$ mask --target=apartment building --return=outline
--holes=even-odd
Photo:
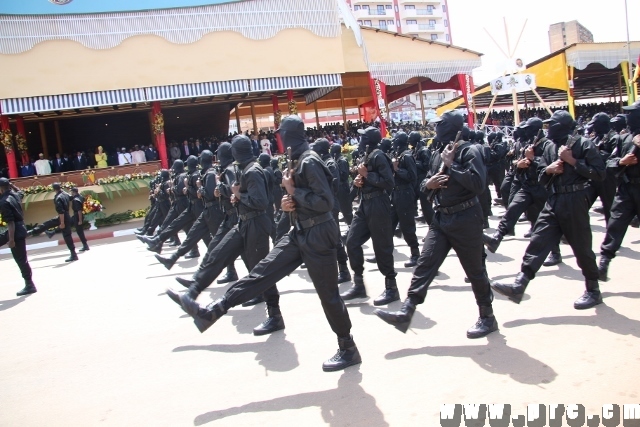
[[[354,14],[360,25],[376,28],[445,43],[452,43],[447,4],[447,0],[383,0],[379,1],[363,0],[347,0]],[[423,101],[425,108],[432,108],[444,101],[452,98],[456,95],[455,91],[448,90],[423,92]],[[413,94],[398,101],[399,102],[410,102],[420,108],[419,94]]]
[[[550,25],[548,34],[549,34],[550,51],[553,52],[575,43],[593,43],[594,41],[593,35],[587,28],[580,24],[577,20],[566,22],[562,22]]]

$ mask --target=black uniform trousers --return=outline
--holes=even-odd
[[[353,219],[353,199],[350,195],[349,185],[346,183],[341,183],[338,187],[338,194],[337,194],[339,205],[339,210],[348,225],[350,225]]]
[[[492,296],[488,276],[484,265],[483,226],[483,213],[480,205],[477,204],[467,209],[453,214],[446,214],[436,211],[433,221],[426,236],[424,245],[412,278],[408,294],[409,298],[416,304],[420,304],[424,302],[429,287],[451,249],[455,251],[461,264],[470,282],[478,306],[491,306]]]
[[[268,216],[264,213],[246,221],[241,221],[228,232],[211,252],[206,260],[193,275],[193,279],[197,284],[198,291],[201,292],[209,286],[219,275],[225,267],[233,263],[240,256],[244,262],[249,272],[269,253],[269,245],[271,226]],[[277,288],[274,286],[264,291],[264,297],[268,307],[279,312],[279,294]],[[335,268],[335,258],[333,264]]]
[[[224,218],[217,231],[207,248],[207,252],[204,257],[202,263],[206,263],[209,257],[210,257],[211,253],[218,245],[222,240],[238,223],[238,217],[237,213],[235,209],[232,209],[225,214]],[[227,266],[227,272],[236,272],[235,267],[233,262]]]
[[[22,277],[26,281],[30,281],[32,278],[32,271],[30,266],[28,262],[26,244],[26,239],[18,239],[13,241],[15,242],[15,247],[10,249],[13,257],[21,272]],[[8,243],[8,231],[4,231],[6,232],[0,234],[0,247],[1,247]],[[18,226],[17,222],[15,226]]]
[[[197,247],[198,241],[203,240],[207,248],[211,244],[212,236],[216,234],[221,223],[224,218],[221,208],[217,202],[209,202],[209,206],[206,206],[198,218],[193,224],[187,233],[186,239],[181,244],[175,253],[179,258],[185,255],[191,250]]]
[[[202,212],[203,208],[202,202],[199,200],[194,200],[189,202],[189,206],[168,226],[159,233],[158,234],[158,238],[163,242],[175,235],[181,230],[188,229],[189,231]]]
[[[512,184],[514,179],[514,174],[511,172],[507,172],[500,186],[500,196],[503,202],[503,206],[508,207],[510,203],[510,197]]]
[[[227,309],[239,305],[275,288],[275,284],[299,267],[302,263],[306,264],[308,273],[319,297],[326,317],[334,333],[341,338],[349,336],[351,328],[350,318],[345,305],[339,294],[337,281],[338,271],[336,261],[336,249],[340,240],[339,229],[335,221],[329,221],[304,230],[292,230],[280,240],[267,256],[254,267],[247,276],[241,279],[228,289],[225,295]]]
[[[575,192],[551,195],[545,205],[534,226],[532,237],[524,255],[521,270],[528,278],[533,279],[553,247],[558,245],[563,234],[571,247],[584,277],[588,280],[598,280],[598,270],[594,253],[592,249],[592,236],[590,224],[589,210],[591,205],[588,189]]]
[[[502,194],[501,190],[503,182],[505,178],[505,167],[504,163],[501,162],[494,164],[487,167],[487,171],[489,179],[493,184],[498,198],[502,198]]]
[[[155,203],[151,204],[147,213],[147,214],[144,219],[143,228],[147,230],[151,221],[155,215],[157,210]]]
[[[347,235],[346,247],[351,268],[355,274],[362,275],[364,271],[364,256],[362,246],[371,238],[375,255],[380,272],[387,278],[396,278],[393,254],[394,247],[393,240],[393,231],[391,219],[391,201],[384,191],[380,196],[369,199],[365,198],[366,194],[361,195],[360,205],[354,216]]]
[[[167,216],[169,211],[171,207],[170,201],[167,199],[158,201],[153,205],[157,207],[156,212],[149,224],[149,229],[153,230],[160,226],[164,221]]]
[[[270,236],[272,240],[273,243],[275,244],[276,239],[277,235],[277,224],[275,220],[275,212],[274,207],[276,206],[272,203],[270,203],[268,207],[266,212],[271,222],[271,229]]]
[[[392,230],[395,230],[397,225],[399,224],[405,241],[411,250],[411,255],[416,257],[420,253],[418,240],[416,235],[415,208],[415,194],[413,188],[409,187],[407,188],[396,188],[392,194]]]
[[[491,195],[489,187],[487,182],[483,193],[478,196],[482,212],[484,218],[488,218],[491,214]]]
[[[601,246],[601,255],[612,260],[621,246],[628,227],[632,220],[636,215],[640,215],[640,184],[621,183],[614,200],[609,221],[604,240]]]
[[[86,237],[85,237],[83,224],[79,224],[79,212],[74,212],[73,218],[72,219],[72,223],[81,242],[84,248],[88,248]]]
[[[429,226],[432,223],[435,212],[433,208],[432,202],[428,198],[428,194],[423,192],[418,192],[419,194],[418,198],[420,203],[421,209],[426,222]]]
[[[65,212],[65,228],[61,230],[62,232],[65,243],[72,254],[75,254],[75,245],[73,241],[71,228],[72,224],[71,218],[68,212]],[[52,228],[59,227],[60,223],[59,217],[57,216],[50,219],[37,226],[33,230],[33,235],[36,236]]]
[[[343,243],[341,238],[337,246],[337,260],[339,265],[346,265],[348,261],[348,257]],[[334,208],[332,212],[334,219],[335,223],[339,225],[339,217],[340,211],[338,207],[334,203]]]
[[[593,205],[598,197],[600,198],[604,212],[605,221],[608,225],[611,215],[611,211],[616,193],[617,185],[617,179],[614,173],[607,169],[607,174],[604,180],[590,183],[590,190],[591,204]]]
[[[189,201],[186,196],[182,196],[176,198],[172,204],[170,209],[164,221],[160,227],[159,232],[165,229],[189,206]],[[182,229],[186,234],[191,227],[186,227]]]
[[[513,195],[509,197],[510,201],[505,214],[499,224],[498,229],[503,236],[513,231],[516,224],[521,215],[525,213],[532,225],[535,223],[547,200],[548,196],[546,189],[541,185],[523,185],[517,180],[512,187]]]

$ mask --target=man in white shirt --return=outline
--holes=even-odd
[[[135,144],[134,149],[135,150],[131,153],[132,159],[132,163],[136,164],[145,163],[146,161],[146,157],[144,151],[140,150],[139,146]]]
[[[119,164],[120,166],[133,164],[132,163],[132,158],[131,154],[126,152],[126,148],[123,147],[118,155]]]
[[[272,155],[271,150],[271,143],[269,139],[267,139],[266,135],[263,135],[263,139],[261,139],[260,144],[261,148],[261,152],[264,153],[268,154],[270,156]]]
[[[50,175],[51,173],[51,165],[49,161],[45,159],[44,160],[44,156],[41,152],[39,155],[39,160],[36,161],[34,165],[36,169],[36,174],[39,175]]]

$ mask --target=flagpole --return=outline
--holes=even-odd
[[[631,61],[631,48],[630,41],[629,26],[628,9],[627,0],[624,0],[625,8],[626,25],[627,41],[627,61],[629,70],[628,73],[629,78],[626,83],[629,91],[628,92],[629,95],[628,100],[628,105],[632,104],[635,98],[634,87],[632,82],[633,70],[633,65]],[[637,65],[640,66],[640,64]]]

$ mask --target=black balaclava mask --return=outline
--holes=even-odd
[[[392,147],[393,151],[399,154],[405,151],[408,147],[409,139],[408,135],[405,132],[401,131],[396,134],[394,139],[393,140]]]
[[[253,153],[252,145],[251,141],[247,136],[243,135],[236,135],[232,140],[231,144],[232,154],[237,163],[243,168],[251,162],[255,160]]]
[[[258,163],[259,163],[261,167],[265,168],[269,166],[270,164],[271,157],[266,153],[261,153],[258,158]]]
[[[417,150],[418,149],[425,144],[421,144],[422,141],[422,137],[420,133],[416,131],[412,131],[409,135],[408,140],[408,144],[413,147]]]
[[[161,181],[164,182],[168,181],[170,178],[170,172],[167,170],[162,170],[161,173],[160,178],[161,176]]]
[[[383,152],[385,153],[389,153],[391,151],[392,145],[392,141],[388,138],[383,138],[380,143],[378,148]]]
[[[197,168],[198,164],[198,158],[192,155],[188,157],[186,162],[188,170],[191,173],[195,172]]]
[[[324,158],[329,155],[330,145],[329,141],[324,138],[320,138],[316,140],[315,141],[311,147],[311,149],[315,152],[322,158]]]
[[[501,143],[503,139],[504,135],[503,133],[499,131],[499,132],[496,133],[496,143]]]
[[[340,157],[342,148],[339,144],[333,144],[330,149],[330,153],[335,160],[336,160]]]
[[[300,117],[296,115],[289,115],[282,120],[277,131],[280,133],[285,149],[291,148],[291,160],[297,160],[305,151],[309,150],[309,145],[306,138],[304,123]]]
[[[550,119],[543,121],[549,124],[548,133],[547,137],[557,143],[563,143],[573,131],[575,127],[575,122],[569,113],[564,110],[556,110]]]
[[[488,134],[487,139],[488,143],[491,144],[494,142],[497,136],[497,133],[493,132],[492,132]]]
[[[626,122],[631,132],[636,133],[640,131],[640,100],[634,102],[631,106],[623,107],[623,110],[627,111],[626,118]]]
[[[617,132],[619,133],[620,132],[627,127],[626,116],[627,115],[622,114],[618,114],[610,120],[611,127]]]
[[[172,168],[173,171],[175,175],[178,175],[184,172],[184,163],[182,160],[178,159],[179,160],[175,160],[173,165]]]
[[[596,134],[602,136],[609,132],[611,127],[610,122],[610,117],[605,112],[601,112],[594,115],[592,119],[589,123],[592,127]]]
[[[479,145],[480,144],[484,145],[485,139],[485,133],[482,131],[477,131],[476,134],[476,141]]]
[[[200,164],[203,172],[212,167],[213,163],[213,153],[209,150],[204,150],[200,155]]]
[[[531,140],[536,137],[539,131],[543,126],[542,120],[536,117],[528,119],[524,127],[523,127],[526,139]]]
[[[472,130],[465,125],[464,128],[468,129],[468,133],[467,131],[463,129],[463,137],[462,135],[463,140],[468,141],[472,143],[476,143],[476,132]]]
[[[360,143],[363,153],[368,146],[371,151],[376,148],[382,141],[382,137],[379,129],[375,127],[371,126],[364,130],[357,130],[361,135]]]
[[[279,169],[278,164],[278,159],[276,158],[272,158],[270,161],[270,166],[271,166],[273,170]]]
[[[219,160],[221,168],[226,169],[234,160],[232,153],[231,143],[225,142],[218,147],[217,152],[217,156]]]

